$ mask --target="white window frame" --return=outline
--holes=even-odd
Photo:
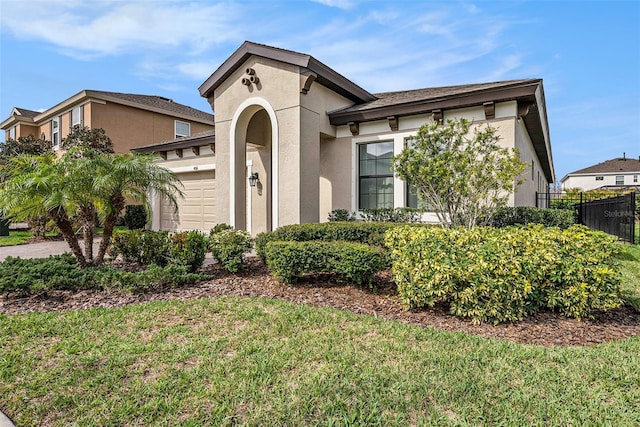
[[[8,138],[8,139],[12,139],[15,140],[16,138],[17,127],[16,125],[9,127]]]
[[[351,192],[352,196],[351,200],[352,210],[357,212],[359,204],[359,145],[370,143],[390,141],[394,141],[394,155],[399,155],[402,151],[404,147],[405,139],[417,135],[418,129],[406,132],[372,135],[368,135],[352,138],[352,188]],[[393,180],[394,184],[394,208],[405,207],[407,203],[407,187],[406,183],[394,174]]]
[[[597,181],[602,181],[604,180],[604,176],[600,175],[601,176],[596,176],[595,179]]]
[[[51,124],[51,140],[53,149],[59,149],[61,140],[60,139],[61,134],[60,129],[62,121],[61,116],[57,116],[52,119]]]
[[[392,151],[392,155],[395,154],[395,142],[393,138],[390,139],[358,143],[357,146],[357,161],[358,165],[357,170],[357,179],[358,183],[357,187],[356,202],[358,210],[367,209],[360,207],[360,193],[361,189],[360,182],[363,177],[360,174],[360,148],[364,146],[376,144],[391,143]],[[393,182],[393,189],[392,187],[393,194],[392,203],[392,207],[395,207],[395,194],[396,190],[395,185],[395,178],[393,172],[388,173],[390,174],[377,174],[364,176],[370,178],[392,178]]]
[[[174,132],[175,138],[186,137],[190,136],[190,124],[191,123],[182,121],[176,120],[174,122]],[[182,125],[186,125],[187,129],[188,129],[186,134],[180,133],[178,133],[178,128],[179,124]]]
[[[615,185],[624,185],[624,175],[616,175],[615,178]]]
[[[70,113],[71,117],[70,124],[70,129],[73,129],[74,126],[78,125],[82,127],[83,125],[83,109],[84,111],[83,105],[80,105],[73,108]]]

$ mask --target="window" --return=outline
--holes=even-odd
[[[633,182],[636,183],[638,182],[638,175],[634,175],[633,178]]]
[[[624,176],[616,176],[615,180],[615,184],[618,185],[624,185]]]
[[[51,124],[51,135],[52,145],[55,149],[59,146],[60,140],[60,129],[61,117],[59,116],[54,118],[53,117]]]
[[[391,160],[393,153],[394,141],[386,141],[388,142],[372,143],[359,145],[358,149],[359,173],[359,209],[393,208],[393,174],[391,170]]]
[[[595,179],[597,181],[603,181],[604,177],[602,176],[596,176]]]
[[[186,122],[178,121],[176,119],[175,124],[175,138],[190,136],[190,123]]]
[[[13,126],[9,128],[9,131],[8,138],[11,139],[15,140],[16,138],[16,126]]]
[[[83,106],[77,106],[72,109],[71,114],[71,130],[74,126],[78,125],[79,126],[83,126]]]

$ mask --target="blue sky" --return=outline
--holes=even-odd
[[[634,1],[474,1],[408,1],[396,2],[345,0],[281,1],[47,0],[0,0],[0,121],[9,116],[13,106],[42,111],[84,89],[104,90],[165,96],[192,107],[210,111],[209,103],[198,95],[197,87],[246,39],[310,54],[372,93],[378,92],[526,78],[543,78],[557,181],[569,172],[627,153],[627,157],[640,157],[640,2]]]

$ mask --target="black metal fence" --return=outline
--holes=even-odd
[[[634,192],[625,194],[603,198],[603,194],[581,193],[572,194],[558,193],[537,193],[536,207],[543,208],[575,209],[579,223],[583,224],[593,229],[602,231],[617,236],[622,240],[631,243],[636,243],[636,194]]]

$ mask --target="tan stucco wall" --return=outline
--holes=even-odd
[[[319,90],[315,98],[304,99],[307,95],[300,94],[300,69],[295,66],[257,57],[251,57],[215,90],[214,105],[216,125],[216,146],[218,161],[217,178],[218,190],[218,218],[230,218],[229,193],[231,178],[230,153],[231,145],[230,141],[232,121],[241,104],[255,102],[250,99],[260,98],[272,109],[277,125],[277,159],[271,159],[277,163],[277,199],[272,202],[277,203],[278,219],[272,218],[273,223],[279,225],[304,222],[317,221],[319,209],[319,145],[321,126],[328,132],[332,132],[327,117],[323,117],[323,125],[319,117],[326,116],[326,110],[322,110],[321,114],[311,109],[336,104],[329,92]],[[245,181],[244,163],[247,158],[241,140],[236,150],[236,173],[234,179],[239,183]],[[242,205],[246,198],[244,186],[239,184],[236,188],[235,223],[241,224],[246,216]],[[241,83],[247,67],[253,68],[260,81],[257,85],[246,86]],[[247,113],[247,117],[241,115],[238,127],[239,135],[246,130],[251,114]],[[251,107],[243,111],[259,110],[263,107]]]
[[[91,127],[104,129],[106,133],[111,139],[115,152],[127,152],[132,148],[174,139],[175,135],[175,119],[170,116],[113,103],[99,104],[94,102],[91,106]],[[212,126],[194,122],[191,122],[191,135],[212,129]],[[189,120],[180,120],[187,122]]]
[[[335,209],[351,209],[352,155],[352,139],[348,137],[341,138],[324,138],[320,144],[320,185],[319,220],[322,222],[327,221],[328,213]]]
[[[548,183],[540,166],[541,163],[534,149],[533,145],[522,120],[517,120],[514,124],[516,132],[516,147],[519,151],[520,159],[528,165],[521,177],[524,181],[519,187],[515,195],[515,206],[536,206],[536,192],[546,192],[548,187]]]

